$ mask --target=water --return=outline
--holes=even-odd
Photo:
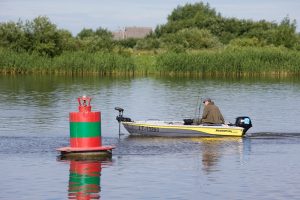
[[[300,80],[250,79],[243,80],[175,78],[159,78],[155,77],[137,78],[82,77],[12,76],[1,76],[0,81],[0,167],[0,199],[74,199],[77,195],[77,199],[96,199],[298,199],[300,187],[299,181],[300,175],[300,127],[299,120]],[[235,117],[242,115],[249,115],[254,123],[246,138],[150,138],[130,137],[123,128],[125,135],[118,139],[118,125],[114,117],[118,114],[114,109],[115,105],[123,107],[126,115],[134,119],[154,119],[177,120],[194,116],[198,96],[213,98],[227,120],[233,122]],[[92,109],[102,111],[102,127],[103,143],[107,145],[116,145],[112,159],[103,161],[61,161],[57,159],[58,154],[54,149],[69,145],[69,132],[68,113],[77,110],[76,98],[83,94],[93,96]]]

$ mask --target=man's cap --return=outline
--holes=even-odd
[[[211,98],[205,98],[203,101],[203,103],[207,102],[205,101],[212,102]]]

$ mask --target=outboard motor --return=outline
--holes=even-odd
[[[252,127],[252,123],[250,117],[244,116],[240,116],[242,117],[237,117],[236,120],[235,124],[236,126],[244,128],[243,133],[245,134],[249,128],[250,129]]]

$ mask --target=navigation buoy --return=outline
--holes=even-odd
[[[69,114],[70,124],[70,147],[63,147],[56,150],[60,151],[62,156],[71,157],[88,157],[107,156],[111,156],[114,146],[102,146],[101,127],[101,112],[92,112],[90,103],[92,98],[85,96],[81,96],[83,97],[78,97],[78,101],[79,105],[78,108],[79,112],[72,112]]]

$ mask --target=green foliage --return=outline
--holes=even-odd
[[[58,29],[58,33],[60,37],[60,41],[61,43],[60,45],[63,51],[75,51],[79,49],[78,46],[78,41],[73,37],[71,33],[67,30],[60,29],[59,31]]]
[[[101,52],[91,53],[79,51],[73,52],[65,52],[62,54],[53,58],[49,58],[48,56],[42,56],[35,53],[31,54],[25,52],[21,53],[17,53],[14,51],[9,50],[5,50],[0,48],[0,72],[14,74],[19,73],[23,74],[32,73],[52,73],[69,74],[76,73],[87,74],[92,73],[105,74],[122,73],[124,74],[133,72],[135,68],[133,59],[129,57],[122,56],[114,53],[109,53]]]
[[[295,48],[296,50],[300,51],[300,35],[298,32],[297,36],[297,40],[295,44]]]
[[[228,44],[231,40],[239,38],[256,38],[260,41],[266,41],[268,45],[281,46],[293,49],[295,48],[295,44],[297,40],[296,25],[295,21],[292,21],[288,18],[284,18],[282,22],[279,24],[262,20],[257,22],[250,20],[241,20],[234,18],[224,18],[207,4],[201,3],[196,3],[194,4],[187,4],[183,6],[178,6],[171,14],[168,18],[168,22],[164,25],[157,26],[154,33],[157,38],[172,36],[170,33],[176,33],[182,30],[187,29],[195,28],[208,30],[224,44]]]
[[[82,39],[91,37],[95,36],[95,34],[93,30],[94,29],[87,29],[85,28],[81,30],[77,35],[78,38]]]
[[[35,51],[42,55],[44,55],[52,57],[61,54],[63,48],[61,42],[61,38],[58,30],[55,24],[51,23],[48,17],[40,17],[35,18],[32,22],[28,21],[27,22],[24,27],[25,35],[29,38],[30,44],[29,51]]]
[[[261,41],[254,37],[255,38],[237,38],[230,41],[229,46],[244,47],[259,47],[266,46],[266,42],[265,41]]]
[[[134,48],[136,45],[139,39],[131,38],[126,38],[128,39],[120,40],[116,41],[116,44],[122,47],[127,48]]]
[[[4,23],[0,24],[0,46],[12,49],[18,52],[24,51],[31,52],[37,52],[38,54],[53,57],[61,54],[64,49],[72,49],[72,42],[74,43],[72,36],[68,31],[62,30],[58,30],[55,24],[51,23],[47,17],[40,17],[42,16],[36,18],[32,21],[28,21],[24,24],[21,20],[17,23],[12,22]]]
[[[167,24],[156,27],[155,34],[159,36],[159,37],[165,34],[172,33],[174,33],[182,29],[195,27],[196,28],[203,29],[207,29],[213,31],[210,29],[213,29],[211,26],[216,24],[218,18],[219,19],[220,18],[220,14],[216,13],[215,9],[210,8],[209,4],[205,4],[201,2],[199,3],[191,4],[187,4],[184,6],[179,6],[175,9],[173,11],[168,17],[168,21]],[[219,27],[214,27],[214,28],[218,28]]]
[[[112,34],[111,32],[104,28],[99,27],[99,29],[98,27],[95,31],[92,29],[87,29],[85,28],[80,31],[77,35],[78,38],[81,39],[96,37],[99,37],[105,39],[103,38],[111,40],[113,35]]]
[[[108,39],[97,36],[92,36],[94,37],[87,37],[80,41],[81,49],[88,52],[93,53],[91,52],[104,51],[110,52],[114,48],[114,44],[113,41]]]
[[[297,42],[296,27],[296,21],[291,22],[289,18],[285,17],[280,24],[277,29],[274,29],[269,32],[270,36],[271,36],[268,41],[269,41],[270,44],[274,44],[276,46],[281,46],[281,45],[288,48],[293,48],[296,42]]]
[[[166,46],[167,50],[171,52],[178,53],[182,53],[186,52],[186,49],[183,45],[179,44],[168,44],[170,45]]]
[[[136,45],[135,48],[139,50],[147,50],[158,49],[160,47],[160,43],[158,39],[149,37],[150,38],[142,39],[144,40],[139,40]]]
[[[0,23],[0,73],[31,73],[35,72],[50,73],[99,73],[103,74],[121,72],[128,73],[164,73],[168,72],[183,73],[194,73],[249,74],[272,73],[278,74],[283,73],[300,74],[300,34],[296,32],[296,22],[286,17],[280,23],[268,22],[264,20],[258,21],[236,19],[223,17],[207,4],[201,2],[177,7],[169,16],[166,24],[158,26],[153,33],[143,39],[130,39],[115,41],[111,32],[101,27],[95,30],[83,28],[74,38],[68,30],[59,29],[46,17],[41,16],[24,23],[20,20],[16,23],[14,22]]]
[[[173,11],[168,17],[168,21],[170,22],[174,21],[185,20],[193,18],[199,14],[204,15],[208,17],[215,17],[217,14],[215,10],[211,8],[210,8],[209,4],[205,4],[202,2],[198,3],[192,4],[187,4],[184,6],[179,6],[175,9]]]
[[[28,43],[28,38],[25,37],[25,34],[23,30],[22,23],[22,22],[15,23],[13,22],[9,22],[5,23],[1,23],[0,26],[0,46],[12,49],[19,52],[24,50],[28,48],[29,44]]]
[[[42,56],[36,53],[16,52],[11,50],[0,48],[0,73],[8,73],[12,74],[21,73],[34,73],[87,74],[93,73],[100,74],[132,74],[134,73],[147,74],[151,73],[156,74],[166,74],[173,73],[195,75],[205,74],[218,75],[257,75],[270,74],[281,75],[292,74],[296,75],[300,73],[300,52],[298,51],[275,47],[241,47],[235,46],[230,48],[225,48],[221,50],[204,50],[191,53],[185,52],[175,53],[174,51],[156,55],[146,53],[142,53],[135,55],[99,52],[92,53],[80,51],[72,52],[65,52],[60,55],[53,58],[46,56]]]
[[[157,70],[163,73],[173,73],[171,72],[180,73],[207,74],[232,74],[241,75],[245,74],[252,75],[258,75],[266,73],[269,74],[300,74],[300,52],[288,50],[283,48],[274,48],[276,47],[259,48],[249,47],[245,48],[237,47],[216,51],[200,51],[194,54],[188,53],[166,53],[159,56],[157,60]]]
[[[105,38],[111,40],[112,40],[113,36],[112,32],[111,32],[108,30],[104,28],[99,27],[99,28],[96,29],[95,34],[97,36],[101,38]]]
[[[171,34],[164,35],[163,39],[162,39],[164,44],[168,47],[168,46],[177,45],[181,46],[186,49],[199,49],[216,48],[221,46],[221,44],[217,38],[210,33],[210,31],[203,29],[191,28],[189,29],[183,29],[175,33]]]
[[[85,28],[80,32],[78,33],[77,38],[79,39],[78,42],[80,45],[79,49],[82,50],[89,52],[106,51],[112,51],[112,50],[114,47],[114,43],[112,39],[112,33],[106,29],[100,27],[94,31],[91,29],[85,29]]]
[[[154,74],[157,72],[156,67],[156,63],[157,55],[150,54],[148,53],[145,54],[141,52],[137,55],[133,55],[132,57],[134,61],[135,67],[135,74]]]
[[[40,16],[36,18],[32,21],[28,21],[24,24],[21,20],[17,23],[12,22],[4,23],[0,24],[0,46],[12,49],[18,52],[26,51],[31,53],[35,52],[41,55],[45,56],[54,57],[60,55],[64,51],[69,51],[84,50],[89,52],[104,51],[111,51],[114,47],[114,43],[112,39],[112,33],[105,29],[99,28],[94,31],[91,29],[84,29],[79,33],[75,39],[69,31],[57,28],[56,25],[50,22],[49,18]]]

